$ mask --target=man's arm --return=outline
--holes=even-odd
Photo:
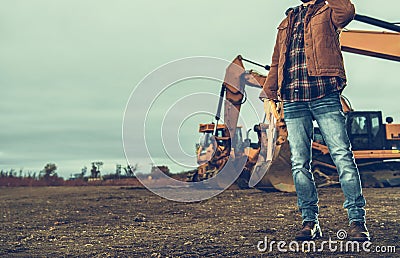
[[[332,10],[332,21],[335,26],[340,29],[344,28],[346,26],[354,19],[355,13],[355,8],[353,4],[352,5],[351,0],[329,0],[328,3]]]
[[[262,90],[259,97],[262,99],[266,98],[269,99],[276,100],[278,99],[277,95],[278,87],[278,68],[280,52],[279,49],[279,33],[277,36],[275,45],[273,53],[271,67]]]

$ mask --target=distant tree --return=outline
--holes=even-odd
[[[100,169],[101,167],[104,163],[100,161],[101,162],[92,162],[91,176],[92,178],[96,178],[100,177],[100,173],[101,173]]]
[[[134,177],[134,175],[138,168],[138,164],[136,162],[136,164],[132,166],[133,165],[128,164],[126,165],[128,166],[124,167],[125,172],[128,177]]]
[[[42,173],[44,178],[49,178],[51,176],[57,176],[56,172],[57,168],[56,164],[52,163],[47,163],[49,164],[46,164],[44,168],[41,172],[41,175]]]

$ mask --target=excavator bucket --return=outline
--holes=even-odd
[[[269,122],[269,125],[263,124],[259,124],[261,147],[257,162],[253,168],[249,182],[249,187],[264,188],[270,188],[272,187],[280,191],[287,192],[295,192],[295,188],[292,175],[290,158],[291,154],[289,145],[287,139],[287,133],[286,128],[282,119],[278,118],[278,123],[271,109],[266,104],[265,108],[266,116]]]
[[[266,173],[266,178],[263,178],[260,182],[256,187],[261,188],[263,187],[264,180],[269,181],[274,188],[281,191],[286,192],[295,192],[295,188],[291,171],[290,150],[288,142],[286,142],[276,147],[275,156],[271,162]]]

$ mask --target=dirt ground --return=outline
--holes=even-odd
[[[326,244],[323,251],[318,250],[323,241],[338,240],[336,232],[347,229],[346,214],[342,207],[343,197],[339,188],[319,189],[321,213],[320,220],[324,237],[316,241],[317,251],[301,250],[301,242],[298,252],[288,248],[288,244],[281,247],[289,252],[280,252],[276,244],[264,252],[258,251],[257,244],[261,249],[267,237],[268,245],[273,241],[292,241],[294,233],[300,227],[300,215],[296,208],[296,198],[294,194],[275,192],[265,192],[258,190],[229,190],[211,199],[195,203],[181,203],[165,200],[144,189],[100,186],[101,187],[48,187],[26,188],[0,188],[0,257],[58,257],[63,256],[82,257],[270,257],[364,257],[368,255],[372,257],[399,257],[400,251],[399,239],[400,221],[399,215],[400,193],[399,188],[374,189],[364,189],[367,205],[368,225],[373,237],[368,253],[364,250],[349,252],[336,243],[337,252],[332,252]],[[397,253],[376,253],[376,247],[387,250],[394,245]]]

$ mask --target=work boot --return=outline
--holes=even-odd
[[[303,228],[299,231],[295,237],[296,240],[301,241],[305,241],[314,239],[320,237],[322,237],[322,234],[321,229],[318,223],[311,221],[305,221],[303,224]]]
[[[361,242],[370,241],[370,236],[367,228],[365,223],[363,222],[362,222],[355,221],[350,224],[350,228],[349,232],[348,237],[350,241],[357,241]]]

